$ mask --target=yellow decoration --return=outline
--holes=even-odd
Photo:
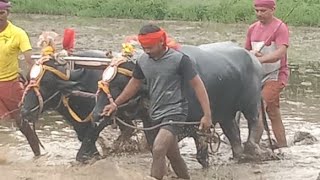
[[[56,33],[52,32],[43,32],[40,36],[37,44],[41,47],[41,55],[44,56],[49,56],[47,55],[53,56],[56,50],[55,46],[56,48],[55,37],[56,39],[58,35]]]
[[[52,46],[49,46],[42,48],[41,53],[42,56],[47,56],[48,55],[52,56],[54,54],[55,50]]]
[[[135,50],[132,44],[130,43],[123,43],[122,46],[122,55],[126,57],[132,57]]]

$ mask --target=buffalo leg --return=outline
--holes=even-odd
[[[89,123],[75,123],[77,122],[71,124],[73,125],[75,131],[76,131],[77,136],[79,141],[82,142],[85,136],[85,134],[89,125]]]
[[[241,140],[239,127],[237,123],[234,119],[225,119],[220,122],[220,125],[224,133],[227,137],[232,147],[233,157],[235,158],[239,158],[243,152],[243,148],[241,144]]]
[[[41,153],[40,151],[39,140],[36,135],[35,133],[27,122],[23,121],[20,115],[18,114],[13,114],[13,118],[14,118],[19,129],[25,137],[26,137],[29,144],[35,156],[39,156]]]
[[[120,135],[118,138],[119,141],[123,141],[127,140],[131,138],[134,132],[134,129],[131,128],[124,125],[120,123],[118,123],[121,134]],[[119,117],[124,120],[125,120],[126,124],[127,122],[128,124],[133,126],[134,124],[133,125],[133,120],[127,120],[131,118],[127,117]]]
[[[100,156],[96,146],[96,141],[99,135],[99,134],[103,128],[99,126],[103,126],[105,124],[100,124],[98,127],[92,126],[90,125],[87,129],[80,148],[76,156],[76,160],[82,162],[86,162],[86,161],[98,156]]]
[[[198,162],[202,165],[203,168],[208,168],[209,166],[208,146],[208,144],[205,136],[201,136],[197,134],[196,129],[192,135],[193,138],[196,146],[197,152],[196,158]]]
[[[259,148],[256,142],[258,142],[257,138],[259,137],[260,122],[258,121],[260,121],[258,113],[258,110],[254,115],[250,115],[246,113],[244,113],[244,115],[248,122],[249,133],[247,141],[245,144],[245,152],[249,154],[255,154],[259,153]]]
[[[80,149],[78,151],[76,156],[76,160],[82,162],[84,162],[98,155],[99,155],[99,153],[97,149],[95,144],[96,140],[94,137],[95,130],[94,126],[95,125],[90,122],[82,123],[74,122],[75,121],[71,122],[77,134],[78,139],[81,143]]]
[[[208,168],[209,166],[208,146],[208,144],[205,136],[201,136],[197,134],[197,128],[196,128],[193,126],[184,126],[181,132],[178,137],[178,140],[179,142],[186,137],[192,137],[194,140],[196,146],[197,152],[196,158],[198,162],[202,165],[203,168]]]

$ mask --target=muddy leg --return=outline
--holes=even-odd
[[[197,152],[196,158],[198,162],[202,165],[203,168],[208,168],[209,166],[208,146],[208,144],[205,136],[201,136],[197,134],[197,128],[196,128],[193,126],[184,126],[181,131],[182,133],[181,132],[178,136],[178,142],[179,142],[186,137],[192,137],[194,140],[196,146]]]
[[[255,134],[250,136],[250,134],[252,133],[251,122],[250,124],[248,120],[249,134],[248,138],[249,137],[251,137],[255,139],[255,143],[259,144],[264,131],[264,128],[262,115],[263,111],[262,112],[262,107],[260,107],[259,110],[258,122],[256,124],[258,125],[253,125],[257,127],[254,127],[255,129],[253,133]],[[246,119],[248,119],[247,117]],[[251,119],[250,117],[249,119]]]
[[[153,159],[151,172],[151,176],[157,179],[162,179],[163,177],[166,173],[166,169],[165,156],[167,156],[170,161],[171,165],[178,177],[184,179],[188,179],[190,178],[188,172],[187,167],[185,163],[180,154],[177,138],[173,133],[166,129],[161,128],[158,133],[154,142],[152,151],[153,153]]]
[[[134,132],[134,129],[131,128],[123,125],[119,123],[118,123],[120,131],[121,131],[121,133],[117,140],[122,141],[123,141],[127,140],[131,138]],[[127,123],[131,125],[134,125],[132,120],[126,120],[126,124]]]
[[[193,137],[196,147],[197,151],[197,155],[196,157],[197,161],[201,164],[203,168],[208,168],[209,166],[208,146],[208,144],[205,136],[202,136],[198,135],[196,131],[197,131],[196,128],[192,127],[193,129],[193,131],[191,135]]]
[[[287,142],[285,133],[285,129],[281,118],[280,108],[276,107],[267,107],[267,112],[271,121],[272,129],[276,138],[277,142],[277,147],[287,147]]]
[[[257,143],[258,142],[259,142],[261,136],[261,127],[263,131],[263,124],[261,118],[258,117],[258,110],[256,113],[252,113],[257,115],[254,115],[250,116],[245,113],[244,114],[248,122],[249,133],[247,141],[245,144],[245,152],[248,154],[259,154],[259,147]],[[258,137],[259,139],[257,139]]]
[[[281,82],[275,81],[269,81],[265,83],[265,84],[262,91],[262,96],[266,104],[266,111],[271,121],[272,129],[276,138],[278,144],[276,145],[279,147],[285,147],[287,146],[287,142],[285,134],[285,129],[281,118],[280,107],[280,94],[284,87],[284,86]]]
[[[81,146],[76,156],[76,160],[83,163],[95,157],[98,157],[100,155],[96,147],[95,142],[95,141],[91,140],[93,139],[85,138],[82,142]]]
[[[81,123],[81,124],[73,122],[72,123],[72,124],[74,128],[74,130],[75,130],[79,141],[82,142],[85,136],[86,130],[87,132],[88,125],[86,124]]]
[[[40,153],[40,148],[39,144],[38,139],[35,134],[31,127],[30,126],[27,122],[23,121],[22,120],[21,116],[17,114],[13,115],[14,120],[15,118],[16,124],[17,126],[24,136],[26,137],[29,144],[35,156],[38,156],[42,153]]]
[[[237,123],[234,119],[226,119],[221,121],[220,125],[224,133],[227,137],[232,147],[233,157],[236,158],[240,157],[243,152],[243,148],[241,144],[240,132],[239,127]]]
[[[144,132],[145,136],[147,141],[147,143],[149,147],[149,149],[151,152],[152,154],[152,147],[156,136],[159,130],[160,129],[153,129],[155,130],[145,131]],[[143,122],[143,126],[144,128],[148,128],[152,126],[152,124],[150,120],[144,119]]]
[[[76,160],[81,162],[85,162],[95,157],[99,157],[100,155],[95,144],[99,135],[99,134],[103,128],[104,127],[105,127],[105,124],[101,124],[97,127],[93,126],[92,124],[88,123],[88,126],[80,148],[76,156]],[[103,127],[99,127],[102,126],[103,126]]]
[[[254,118],[246,118],[248,122],[248,128],[249,132],[247,141],[251,143],[255,143],[259,142],[261,135],[261,128],[263,132],[263,125],[262,120],[257,117]]]
[[[167,153],[167,157],[169,160],[171,164],[172,168],[179,178],[188,179],[190,178],[188,173],[188,169],[186,164],[183,159],[180,153],[179,147],[177,142],[177,138],[175,138],[175,142],[169,148]]]

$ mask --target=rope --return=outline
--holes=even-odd
[[[172,121],[161,123],[157,125],[151,127],[145,128],[137,127],[129,124],[120,119],[121,118],[115,117],[116,120],[122,124],[133,129],[145,131],[150,131],[158,128],[162,126],[169,125],[198,125],[201,123],[199,122],[176,122]]]
[[[19,110],[19,108],[15,108],[17,109],[12,110],[8,112],[7,112],[1,116],[0,115],[0,120],[1,120],[10,115],[13,113],[14,113]]]
[[[57,92],[56,92],[50,97],[46,100],[45,100],[43,104],[45,105],[47,102],[54,98],[54,97],[60,93],[58,90]],[[29,112],[33,112],[36,111],[39,107],[39,105],[35,107]]]
[[[201,123],[199,122],[173,122],[175,121],[164,122],[154,126],[146,128],[143,128],[131,125],[125,122],[119,118],[118,117],[114,117],[115,120],[126,126],[136,130],[148,131],[156,129],[162,126],[169,125],[198,125]],[[206,136],[208,139],[207,143],[209,144],[210,151],[212,151],[208,153],[212,155],[217,152],[218,152],[219,149],[222,141],[219,134],[214,130],[214,132],[213,133],[209,133],[197,132],[198,135],[202,136]],[[215,138],[218,140],[218,144],[216,149],[214,151],[212,146],[213,140],[211,140]],[[213,128],[215,128],[214,126]]]

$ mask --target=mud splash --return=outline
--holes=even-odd
[[[196,162],[195,155],[196,150],[192,139],[186,138],[180,144],[182,154],[188,165],[192,179],[219,179],[256,180],[279,179],[304,180],[317,179],[320,169],[320,145],[318,141],[311,144],[294,144],[294,136],[296,132],[303,131],[309,133],[320,140],[319,101],[320,93],[319,82],[320,74],[319,67],[320,53],[313,49],[320,49],[320,29],[303,27],[290,27],[291,39],[291,45],[289,49],[289,60],[291,64],[291,76],[290,83],[282,95],[281,102],[282,110],[287,136],[290,147],[281,149],[285,159],[278,161],[267,161],[259,163],[250,163],[238,164],[230,159],[231,155],[230,145],[222,144],[219,152],[210,158],[211,167],[207,170],[202,170],[200,165]],[[145,179],[150,172],[151,156],[148,151],[116,154],[105,151],[106,158],[89,165],[83,166],[74,164],[76,153],[80,145],[72,128],[63,121],[62,117],[54,112],[47,112],[43,117],[37,127],[39,135],[46,149],[41,157],[34,159],[30,149],[21,133],[10,123],[1,123],[0,130],[0,174],[7,179],[113,179],[129,179],[138,180]],[[76,31],[76,49],[118,50],[125,36],[135,34],[146,21],[137,20],[98,19],[56,16],[28,15],[18,15],[14,14],[10,16],[14,23],[22,27],[29,33],[34,47],[38,36],[42,31],[54,29],[61,35],[64,28],[74,27]],[[190,44],[197,44],[231,40],[235,40],[243,45],[247,25],[237,24],[230,25],[210,23],[163,21],[158,23],[181,43]],[[120,132],[108,128],[103,133],[103,144],[112,149],[114,139]],[[246,122],[241,120],[241,133],[243,141],[246,141],[247,131]],[[174,175],[171,171],[166,179],[173,179]],[[103,152],[103,148],[99,147],[99,151]],[[268,138],[264,135],[264,139]]]

